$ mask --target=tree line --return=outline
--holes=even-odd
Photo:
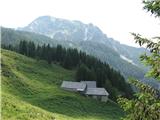
[[[82,81],[80,80],[89,81],[96,81],[98,87],[104,87],[110,94],[110,96],[114,101],[118,95],[123,95],[126,97],[131,97],[132,93],[132,89],[129,84],[127,84],[123,76],[112,68],[106,63],[102,62],[98,59],[90,55],[88,55],[84,52],[78,50],[74,48],[65,48],[60,45],[58,45],[55,47],[49,45],[51,44],[35,45],[35,42],[22,40],[19,44],[15,46],[9,45],[2,45],[2,49],[3,48],[10,50],[15,51],[26,56],[34,58],[37,60],[45,60],[50,64],[54,63],[62,66],[67,69],[76,69],[76,73],[75,77],[76,81]]]

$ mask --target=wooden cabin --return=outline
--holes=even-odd
[[[84,95],[87,96],[89,96],[95,99],[97,99],[104,102],[107,102],[109,93],[104,89],[106,88],[97,88],[96,83],[96,81],[85,81],[77,82],[67,81],[63,81],[62,86],[61,84],[61,88],[63,88],[65,90],[77,92],[79,92]]]

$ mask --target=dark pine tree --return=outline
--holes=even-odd
[[[46,56],[48,64],[51,64],[52,62],[52,50],[49,44],[48,44],[46,48]]]
[[[38,45],[37,45],[36,49],[35,54],[37,60],[42,59],[41,57],[42,51],[42,47]]]
[[[31,41],[27,43],[27,49],[28,53],[27,51],[27,56],[34,58],[35,56],[35,50],[36,50],[34,42]]]
[[[71,69],[73,65],[73,60],[70,54],[68,53],[70,52],[67,52],[65,58],[64,57],[63,67],[67,69]]]
[[[81,64],[78,69],[76,73],[76,80],[79,81],[91,81],[96,79],[96,77],[93,71],[88,68],[85,64]]]
[[[56,59],[58,62],[62,61],[63,57],[62,59],[63,53],[63,49],[61,45],[57,45],[56,52]]]
[[[19,46],[19,53],[24,54],[22,55],[27,55],[27,51],[28,53],[27,48],[27,43],[24,39],[23,41],[20,41]]]

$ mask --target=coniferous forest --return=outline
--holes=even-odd
[[[84,52],[78,50],[74,48],[65,48],[60,45],[55,46],[57,47],[50,46],[50,44],[37,45],[33,42],[32,41],[28,41],[22,40],[19,44],[15,46],[9,45],[2,45],[2,48],[14,51],[26,56],[33,58],[37,60],[44,60],[48,62],[48,64],[50,64],[54,63],[64,67],[64,68],[72,70],[72,69],[76,70],[75,79],[77,81],[85,80],[90,81],[97,81],[97,86],[106,88],[106,89],[110,94],[110,98],[114,100],[116,100],[117,95],[122,95],[126,97],[131,97],[132,95],[132,90],[131,86],[127,83],[126,82],[123,76],[112,68],[106,63],[102,62],[98,59],[90,55],[88,55]]]

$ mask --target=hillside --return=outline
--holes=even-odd
[[[67,70],[55,64],[49,65],[44,61],[38,61],[10,51],[2,50],[2,64],[1,62],[2,68],[2,116],[3,120],[18,120],[16,119],[23,120],[54,120],[54,118],[57,120],[118,120],[123,114],[122,110],[116,105],[110,102],[106,103],[102,103],[98,101],[82,96],[78,94],[65,91],[59,88],[62,80],[73,80],[74,78],[75,71]]]

